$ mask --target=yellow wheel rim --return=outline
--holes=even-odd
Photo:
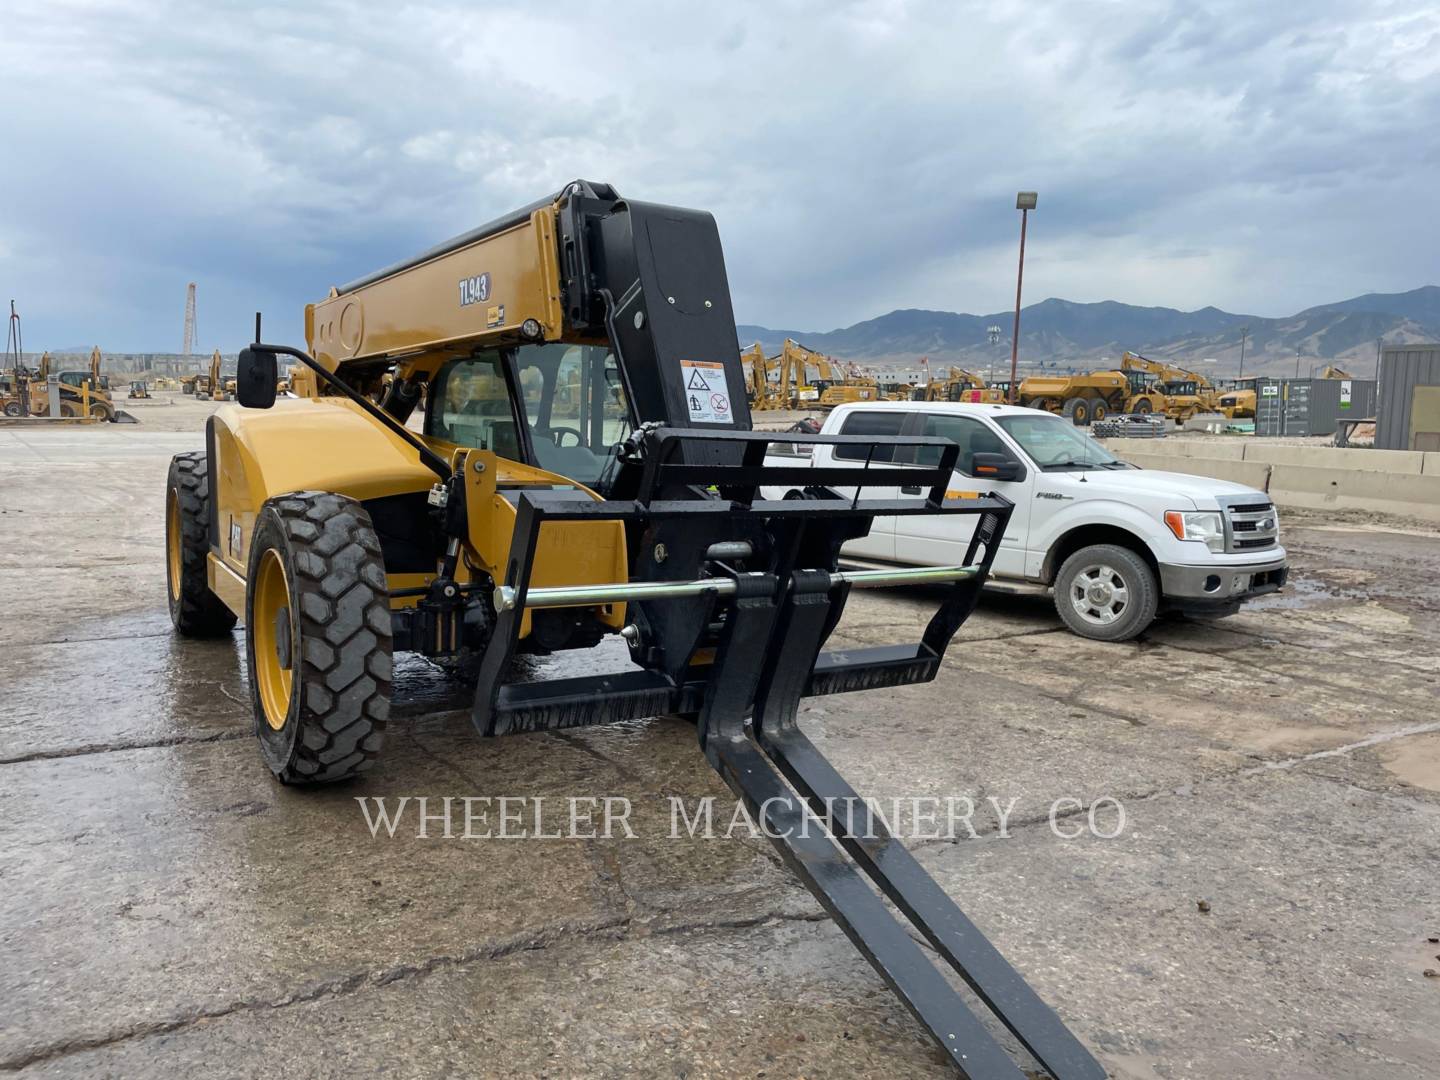
[[[178,493],[172,488],[167,496],[166,527],[167,559],[167,582],[171,599],[178,599],[180,595],[183,560],[182,553],[182,529],[180,515]]]
[[[286,723],[290,706],[296,643],[289,603],[288,586],[283,562],[277,550],[269,549],[264,552],[256,576],[252,609],[255,675],[265,720],[273,730],[280,730]]]

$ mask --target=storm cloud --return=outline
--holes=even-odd
[[[623,194],[711,209],[720,224],[738,319],[778,327],[828,330],[901,307],[993,312],[1013,303],[1017,187],[1040,191],[1027,252],[1027,301],[1050,296],[1278,314],[1369,290],[1398,291],[1433,282],[1440,213],[1440,12],[1426,2],[1305,4],[824,2],[693,4],[316,4],[11,2],[0,44],[0,86],[6,126],[0,181],[0,299],[17,299],[31,348],[98,343],[110,351],[178,350],[186,281],[198,282],[201,346],[233,349],[247,339],[252,311],[264,309],[273,338],[301,339],[301,308],[337,283],[412,253],[581,177],[613,183]]]

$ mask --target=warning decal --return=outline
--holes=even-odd
[[[680,361],[689,419],[693,422],[706,423],[733,423],[730,394],[723,363],[686,360]]]

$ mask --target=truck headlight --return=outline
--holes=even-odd
[[[1211,552],[1222,553],[1225,549],[1225,541],[1223,523],[1220,513],[1212,511],[1186,512],[1179,511],[1169,511],[1164,514],[1164,521],[1177,539],[1188,541],[1204,542]]]

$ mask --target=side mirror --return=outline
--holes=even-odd
[[[1019,461],[1004,454],[991,452],[978,452],[972,456],[972,472],[975,477],[999,481],[1018,481],[1025,479],[1026,471],[1024,465]]]
[[[242,406],[263,409],[272,407],[276,399],[278,362],[276,354],[267,350],[247,348],[241,350],[238,360],[236,398]]]

